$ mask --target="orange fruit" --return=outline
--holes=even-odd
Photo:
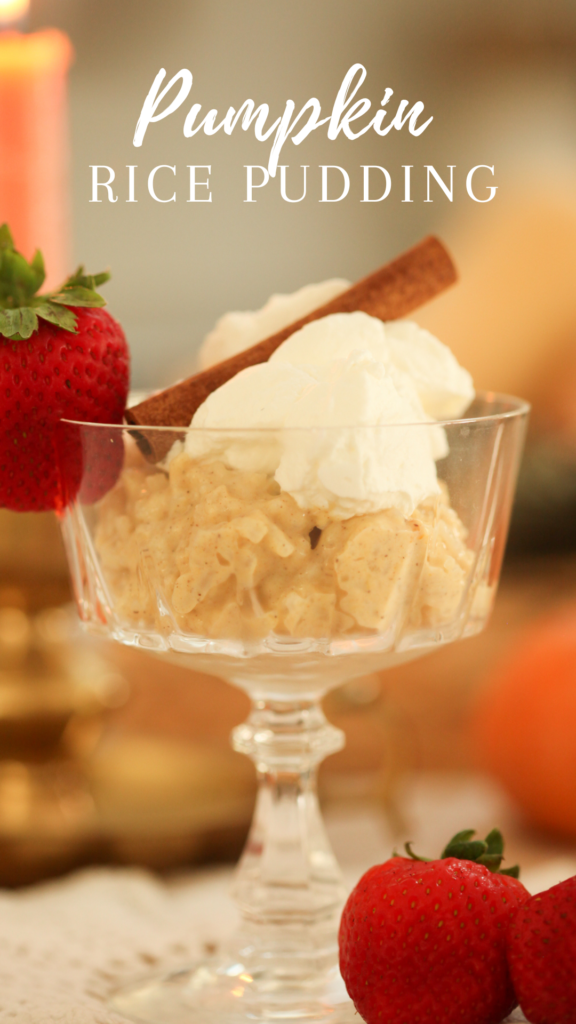
[[[473,720],[473,738],[482,765],[500,781],[533,823],[576,838],[576,602],[562,607],[554,614],[532,624],[506,657],[493,671],[479,700]]]

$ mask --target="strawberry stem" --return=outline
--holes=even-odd
[[[421,857],[413,852],[411,842],[406,842],[404,847],[410,859],[421,862],[429,862],[430,858]]]

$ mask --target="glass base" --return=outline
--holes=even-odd
[[[348,996],[339,972],[336,967],[318,983],[317,977],[306,986],[304,980],[280,983],[277,978],[257,977],[246,973],[243,964],[208,960],[195,966],[124,988],[114,995],[110,1003],[110,1009],[140,1024],[252,1024],[358,1024],[361,1019]],[[518,1007],[502,1024],[526,1024],[526,1018]]]
[[[247,965],[230,959],[225,962],[214,958],[185,969],[123,988],[112,997],[110,1007],[116,1012],[140,1024],[272,1024],[298,1024],[347,1024],[358,1023],[358,1017],[336,966],[319,978],[317,974],[280,977],[277,971],[269,972],[264,968],[251,973]]]

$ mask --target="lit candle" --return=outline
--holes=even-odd
[[[67,91],[66,85],[67,71],[73,55],[69,37],[54,28],[28,34],[9,28],[0,32],[0,223],[8,221],[17,248],[30,259],[37,247],[43,251],[47,272],[47,287],[59,284],[70,271],[69,244]],[[29,0],[0,0],[0,25],[14,25],[26,16]]]

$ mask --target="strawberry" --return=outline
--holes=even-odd
[[[408,858],[395,856],[389,861],[370,869],[357,884],[344,907],[339,933],[340,967],[349,994],[366,1024],[498,1024],[517,1004],[506,961],[505,943],[510,921],[517,907],[530,896],[517,878],[518,869],[499,870],[503,857],[503,838],[496,829],[483,841],[472,839],[474,831],[460,832],[448,845],[439,860],[426,861],[415,857],[407,843]]]
[[[0,506],[19,511],[40,511],[57,508],[76,495],[82,482],[82,500],[96,500],[113,484],[122,464],[122,442],[115,432],[103,431],[103,439],[97,439],[98,452],[86,453],[81,428],[61,430],[61,464],[66,468],[66,494],[60,488],[55,445],[56,429],[61,418],[112,424],[121,424],[129,386],[129,354],[123,329],[103,308],[105,301],[94,289],[109,279],[109,274],[85,275],[82,266],[54,293],[37,295],[45,276],[42,255],[37,251],[30,263],[16,251],[7,224],[0,227]]]
[[[514,986],[521,1008],[532,1024],[576,1024],[576,876],[532,897],[516,912],[508,938],[508,962]]]

